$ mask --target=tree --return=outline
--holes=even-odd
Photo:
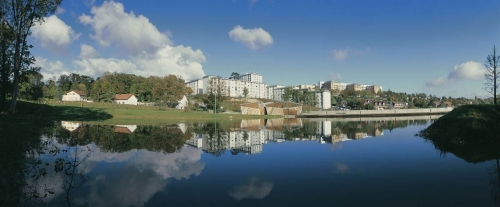
[[[486,69],[485,78],[486,81],[485,86],[485,90],[493,95],[493,102],[496,106],[497,102],[497,95],[498,83],[498,79],[500,75],[499,64],[500,56],[496,54],[496,48],[494,45],[493,53],[487,56],[487,59],[485,65]]]
[[[241,79],[241,75],[240,74],[236,72],[232,72],[232,73],[229,78],[229,79],[240,80]]]
[[[246,86],[243,90],[243,94],[246,99],[247,97],[249,92],[247,87]]]
[[[11,104],[9,108],[11,112],[15,111],[17,101],[19,80],[23,69],[28,69],[29,65],[35,60],[30,56],[29,49],[31,47],[26,40],[30,32],[31,27],[38,23],[42,23],[45,16],[49,14],[54,13],[58,6],[61,4],[62,0],[3,0],[0,8],[3,15],[2,20],[2,24],[6,24],[13,37],[13,88]]]
[[[5,23],[2,21],[0,24],[0,83],[0,111],[6,110],[6,99],[8,91],[12,91],[11,86],[10,78],[11,74],[12,60],[12,43],[13,37],[11,32]],[[2,9],[0,9],[0,19],[3,19]],[[0,8],[4,5],[5,1],[0,1]]]
[[[204,97],[203,99],[208,108],[210,108],[214,109],[214,112],[217,112],[218,105],[227,99],[228,91],[228,87],[227,89],[226,82],[219,76],[217,77],[210,78],[209,82],[210,87],[208,88],[207,93]]]

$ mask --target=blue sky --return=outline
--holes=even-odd
[[[336,80],[340,82],[381,85],[384,90],[413,93],[423,93],[459,97],[487,97],[488,93],[483,90],[483,64],[487,56],[500,41],[500,1],[488,0],[475,1],[449,0],[329,0],[214,0],[130,1],[65,0],[54,16],[47,17],[45,23],[34,27],[30,41],[35,47],[31,50],[46,79],[73,72],[97,77],[106,71],[132,73],[143,76],[177,74],[189,80],[206,75],[220,75],[226,77],[233,72],[253,72],[262,74],[265,83],[287,85],[314,84],[320,81]]]

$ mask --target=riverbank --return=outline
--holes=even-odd
[[[380,110],[359,110],[337,111],[311,111],[298,115],[297,117],[301,118],[305,118],[326,117],[333,118],[340,117],[338,118],[357,117],[383,117],[406,116],[431,115],[447,114],[455,108],[447,107],[449,108],[437,108],[415,109],[402,109]]]

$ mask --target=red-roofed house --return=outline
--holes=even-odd
[[[130,94],[116,94],[115,97],[115,102],[118,104],[125,104],[134,105],[138,105],[138,99],[134,96],[136,95]]]
[[[80,91],[76,90],[71,90],[62,96],[62,101],[87,101],[87,98],[86,94]]]

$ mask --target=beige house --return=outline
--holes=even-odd
[[[62,101],[87,101],[87,98],[86,94],[80,91],[76,90],[71,90],[62,96]]]
[[[136,95],[130,94],[116,94],[115,97],[115,102],[118,104],[138,105],[138,99],[134,96]]]

